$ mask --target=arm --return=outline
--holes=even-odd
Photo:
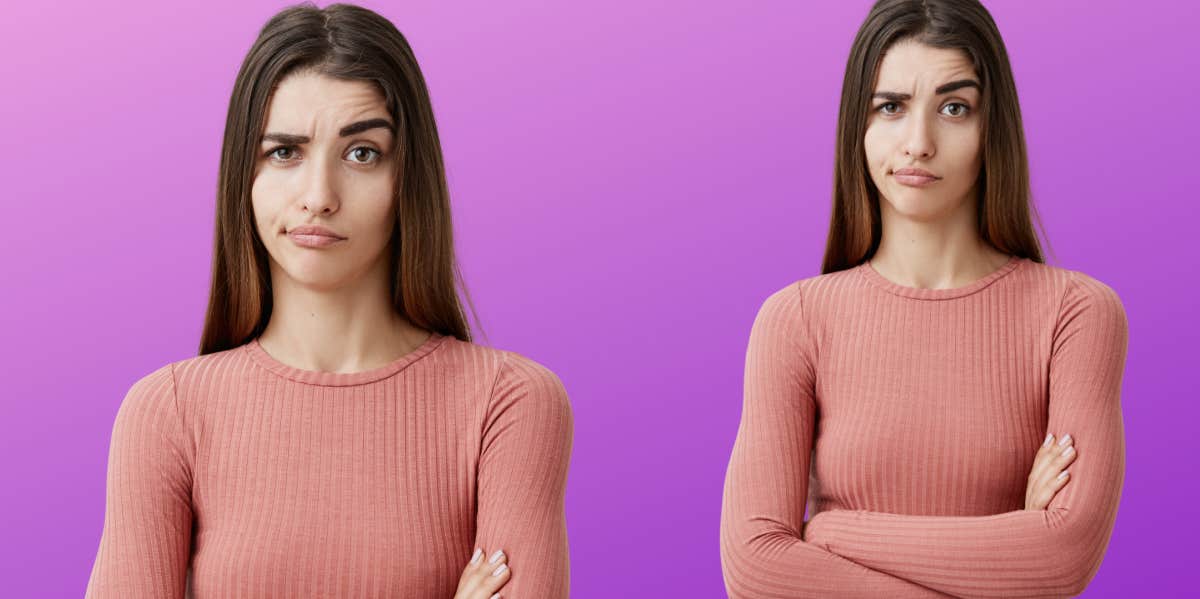
[[[193,515],[191,507],[191,445],[186,440],[176,404],[172,366],[168,365],[140,379],[128,391],[118,410],[113,428],[108,459],[105,517],[99,546],[86,591],[86,599],[184,597],[190,555]]]
[[[1018,511],[979,517],[912,516],[864,511],[834,511],[820,514],[809,523],[808,539],[858,563],[963,597],[1015,596],[1057,596],[1081,594],[1099,568],[1114,525],[1122,487],[1125,457],[1120,391],[1127,346],[1127,319],[1119,298],[1109,286],[1078,273],[1064,299],[1054,339],[1050,367],[1048,427],[1051,433],[1071,433],[1078,454],[1071,468],[1071,482],[1058,492],[1046,510]]]
[[[742,415],[726,476],[720,526],[721,563],[727,592],[731,598],[870,597],[937,597],[941,594],[897,577],[856,564],[801,539],[814,431],[814,343],[803,322],[802,301],[798,285],[794,284],[770,296],[761,307],[752,328],[746,359]]]
[[[506,599],[567,598],[569,589],[569,558],[564,506],[565,489],[572,445],[573,417],[567,394],[557,376],[543,366],[518,354],[507,351],[492,393],[485,419],[478,473],[477,547],[486,547],[489,556],[498,549],[504,549],[512,577],[500,592]]]

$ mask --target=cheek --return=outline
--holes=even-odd
[[[968,130],[952,136],[947,145],[948,155],[953,158],[953,165],[955,172],[967,179],[972,180],[978,175],[982,158],[981,137],[977,130]]]
[[[864,137],[864,150],[869,168],[873,171],[882,168],[890,149],[886,127],[875,124],[867,127]]]
[[[270,228],[278,226],[277,219],[280,212],[279,202],[283,195],[277,181],[266,175],[255,176],[251,186],[250,198],[254,219],[260,234],[266,240]]]

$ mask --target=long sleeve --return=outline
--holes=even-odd
[[[98,550],[86,591],[87,599],[183,598],[186,588],[193,520],[191,501],[192,451],[183,430],[175,397],[173,364],[161,368],[134,383],[120,405],[113,427],[108,459],[105,517]]]
[[[960,597],[1048,597],[1080,594],[1098,571],[1113,529],[1123,483],[1125,452],[1120,396],[1127,346],[1128,326],[1122,302],[1110,287],[1081,273],[1074,272],[1065,292],[1053,340],[1049,370],[1048,427],[1057,437],[1070,432],[1079,455],[1070,467],[1071,479],[1045,510],[1029,511],[1021,510],[987,516],[967,517],[914,516],[866,511],[835,510],[819,514],[809,522],[806,539],[859,564],[911,580]]]
[[[505,550],[512,576],[500,593],[507,599],[554,599],[567,597],[569,590],[569,560],[564,498],[573,437],[573,415],[565,389],[557,376],[541,365],[518,354],[507,352],[496,381],[485,420],[478,472],[477,546],[485,548],[489,555],[499,548]]]
[[[815,343],[804,322],[801,291],[796,283],[771,295],[760,308],[751,331],[746,358],[742,415],[726,475],[720,525],[721,562],[727,594],[732,598],[873,597],[938,597],[943,595],[897,577],[851,562],[801,538],[814,432],[815,400]]]

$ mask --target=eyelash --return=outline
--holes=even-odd
[[[352,153],[358,150],[363,149],[367,150],[375,154],[375,160],[368,162],[356,162],[354,163],[363,166],[369,166],[378,162],[383,155],[381,151],[375,149],[364,145],[350,149]],[[264,157],[271,159],[277,162],[286,162],[288,161],[273,158],[273,155],[280,150],[286,149],[289,150],[296,150],[295,146],[282,145],[274,148],[265,153]]]
[[[945,105],[948,106],[958,105],[963,107],[963,111],[957,115],[947,115],[953,118],[962,118],[971,112],[971,107],[962,102],[952,102]],[[890,113],[883,111],[883,107],[899,104],[896,102],[885,102],[875,108],[875,111],[886,116],[891,116],[896,113]]]

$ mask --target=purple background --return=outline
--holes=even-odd
[[[717,541],[722,482],[740,413],[742,367],[749,326],[762,299],[790,281],[818,274],[828,224],[835,120],[848,47],[871,2],[609,2],[595,3],[505,3],[368,2],[407,35],[428,78],[446,155],[462,263],[491,345],[524,353],[557,371],[571,393],[577,424],[567,500],[574,597],[724,597]],[[131,383],[163,364],[195,355],[208,292],[216,178],[226,107],[237,68],[258,30],[282,2],[94,3],[10,2],[0,18],[4,196],[2,348],[5,388],[0,409],[0,574],[6,596],[82,597],[101,533],[107,448],[118,404]],[[1104,563],[1086,596],[1182,595],[1194,581],[1197,423],[1196,386],[1180,371],[1196,367],[1196,157],[1200,55],[1193,1],[988,1],[1014,64],[1030,150],[1035,198],[1054,250],[1049,263],[1088,273],[1112,286],[1125,302],[1131,330],[1123,399],[1127,439],[1127,473],[1118,522]]]

